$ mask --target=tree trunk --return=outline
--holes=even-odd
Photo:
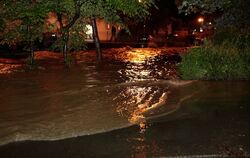
[[[30,62],[29,60],[30,63],[28,64],[33,65],[34,63],[34,44],[33,40],[31,41],[30,42]]]
[[[29,65],[33,65],[34,63],[34,42],[31,36],[32,36],[31,33],[30,29],[32,28],[29,26],[27,26],[27,31],[29,39],[30,52],[29,57],[28,63]]]
[[[102,62],[102,53],[100,45],[100,41],[99,39],[97,27],[96,23],[96,19],[94,18],[95,17],[91,18],[93,33],[93,38],[95,43],[96,49],[96,57],[98,62]]]
[[[63,44],[63,48],[62,52],[63,50],[64,63],[67,64],[68,62],[68,40],[69,36],[68,38],[69,34],[68,36],[68,29],[67,31],[66,29],[62,31],[62,36]]]
[[[61,31],[62,39],[63,43],[63,47],[62,49],[64,58],[64,62],[67,66],[68,62],[68,48],[69,32],[70,28],[74,25],[79,18],[80,16],[80,10],[83,3],[82,4],[80,0],[74,0],[75,6],[75,11],[74,15],[72,19],[68,24],[64,26],[63,21],[63,17],[62,13],[57,13],[57,16]],[[57,1],[58,6],[60,6],[60,0]]]

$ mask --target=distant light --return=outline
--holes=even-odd
[[[212,22],[209,22],[209,25],[212,25]]]
[[[180,36],[178,34],[174,34],[175,38],[176,37]]]
[[[86,25],[87,30],[86,33],[87,35],[92,36],[93,32],[92,27],[91,25]]]
[[[142,0],[138,0],[139,3],[142,3]]]
[[[204,31],[203,28],[200,28],[200,32],[203,32]]]
[[[204,22],[204,18],[203,17],[199,17],[198,20],[199,23],[203,23]]]
[[[55,37],[56,37],[56,34],[53,34],[50,36]]]
[[[107,29],[110,30],[110,24],[107,24]]]

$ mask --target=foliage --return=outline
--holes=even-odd
[[[125,15],[129,17],[137,17],[141,18],[144,17],[149,14],[147,9],[148,9],[153,2],[153,0],[145,0],[141,3],[137,0],[125,0],[127,1],[121,0],[88,0],[83,2],[83,8],[82,6],[81,12],[82,16],[89,18],[92,17],[100,18],[104,18],[109,22],[121,22],[121,16]]]
[[[232,43],[233,43],[234,46],[239,49],[243,49],[249,46],[250,44],[250,35],[247,30],[243,29],[244,28],[239,29],[235,28],[227,28],[223,27],[218,29],[217,30],[212,40],[213,44],[217,45],[221,45],[222,43],[226,41]]]
[[[250,2],[249,0],[182,0],[182,4],[179,7],[179,11],[182,13],[189,14],[194,13],[209,14],[218,13],[218,12],[222,13],[222,14],[218,20],[217,18],[217,26],[225,28],[229,27],[242,28],[249,28],[250,22],[249,16],[250,12],[249,8]]]
[[[121,22],[121,16],[125,15],[129,17],[142,17],[149,14],[147,10],[152,2],[152,0],[144,0],[141,4],[136,0],[75,0],[57,0],[53,1],[47,0],[7,0],[0,2],[1,9],[0,14],[0,29],[6,28],[1,34],[2,43],[6,43],[11,44],[25,40],[29,39],[33,39],[40,38],[44,28],[44,22],[49,12],[54,12],[58,14],[62,14],[64,27],[77,17],[75,17],[78,7],[80,10],[80,15],[76,20],[81,18],[86,20],[80,20],[86,22],[89,18],[93,17],[100,18],[104,18],[108,21],[113,22]],[[27,26],[30,26],[30,36],[28,36],[27,31]],[[82,30],[83,29],[78,26],[72,29],[78,28]]]
[[[183,79],[215,79],[213,80],[222,79],[228,79],[226,80],[235,79],[250,79],[250,49],[249,45],[243,49],[237,46],[237,41],[225,41],[220,45],[215,45],[210,42],[205,43],[203,46],[191,49],[187,54],[183,56],[183,60],[179,66],[179,71]]]
[[[73,20],[74,16],[76,13],[76,5],[78,2],[80,9],[80,17],[86,20],[86,21],[93,17],[96,18],[105,18],[106,21],[111,22],[122,22],[121,20],[121,16],[136,17],[142,18],[149,14],[147,9],[149,8],[152,3],[153,5],[153,0],[145,0],[141,3],[137,0],[125,0],[127,1],[121,0],[65,0],[59,1],[57,0],[52,2],[52,6],[52,11],[63,15],[65,19],[65,21],[69,22]]]
[[[69,39],[67,43],[68,45],[68,50],[71,51],[76,51],[86,49],[86,44],[85,42],[86,36],[85,32],[87,31],[86,25],[86,21],[82,19],[79,19],[76,23],[76,24],[72,26],[72,27],[69,31]],[[55,50],[61,50],[63,47],[64,42],[62,38],[59,37],[55,43],[54,42],[50,49]]]
[[[89,23],[91,18],[105,18],[106,21],[113,23],[122,23],[121,16],[135,17],[135,16],[139,17],[143,17],[149,14],[147,10],[152,2],[152,0],[146,0],[142,3],[140,3],[136,0],[125,0],[127,1],[121,0],[68,0],[58,1],[58,0],[52,2],[52,12],[54,12],[58,14],[56,15],[61,15],[64,20],[63,19],[62,27],[67,27],[68,24],[74,20],[76,20],[74,24],[68,28],[71,33],[69,33],[71,37],[69,40],[73,39],[72,43],[69,41],[73,46],[73,42],[77,37],[73,37],[73,35],[78,35],[71,32],[83,32],[87,23]],[[76,17],[76,14],[79,14],[79,18],[78,16],[77,19],[73,19]],[[77,22],[78,20],[82,22],[81,24]],[[78,25],[78,26],[74,26],[75,24]],[[80,24],[81,26],[80,28],[79,26]]]
[[[34,40],[42,37],[44,20],[45,19],[47,15],[49,10],[47,6],[47,5],[44,4],[45,0],[36,1],[28,0],[21,0],[17,1],[11,0],[6,0],[8,1],[1,2],[2,8],[1,12],[2,22],[4,26],[3,31],[0,35],[1,40],[1,44],[6,44],[4,43],[11,45],[19,42],[26,41],[34,41]]]
[[[82,19],[79,19],[76,23],[71,29],[69,35],[69,50],[80,50],[86,48],[85,42],[86,36],[85,32],[87,31],[86,25],[86,21]]]
[[[30,43],[31,55],[33,51],[32,47],[34,40],[43,38],[45,20],[50,12],[56,13],[58,22],[60,26],[58,29],[58,39],[57,44],[61,46],[65,61],[67,57],[68,46],[75,49],[84,44],[86,24],[92,21],[96,18],[104,18],[108,21],[113,23],[122,22],[121,17],[125,16],[130,17],[137,17],[141,18],[148,15],[148,9],[154,0],[143,0],[140,2],[137,0],[70,0],[17,0],[6,0],[0,2],[0,17],[4,20],[0,20],[0,30],[3,29],[2,33],[0,33],[1,45],[6,43],[10,45],[25,41]],[[96,27],[92,29],[96,32],[97,28]],[[94,41],[99,40],[97,36]]]
[[[192,13],[214,13],[216,11],[220,10],[220,11],[224,10],[230,6],[231,2],[231,0],[183,0],[180,6],[179,7],[180,12],[184,12],[186,15]]]
[[[250,4],[250,1],[248,0],[230,0],[230,6],[229,4],[227,8],[224,8],[224,11],[222,15],[217,21],[217,27],[224,28],[228,28],[232,29],[233,28],[239,30],[241,31],[236,31],[240,33],[240,32],[249,33],[250,17],[249,18],[250,12],[249,8]]]
[[[183,60],[179,67],[182,78],[187,79],[250,79],[250,35],[249,24],[250,26],[249,13],[250,13],[248,8],[250,1],[240,0],[183,0],[182,4],[179,8],[181,12],[188,14],[195,12],[195,13],[208,14],[220,13],[221,15],[217,20],[217,26],[216,32],[214,36],[211,41],[206,43],[202,46],[197,48],[191,49],[187,54],[183,56]]]

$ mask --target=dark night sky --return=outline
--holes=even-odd
[[[157,28],[166,26],[169,23],[170,19],[176,19],[178,16],[178,11],[177,7],[175,3],[175,0],[156,0],[156,4],[157,8],[153,7],[151,9],[151,15],[149,20],[147,24],[153,29],[157,29]]]

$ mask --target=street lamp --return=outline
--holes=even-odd
[[[203,17],[199,17],[198,20],[197,20],[200,25],[200,27],[199,31],[202,32],[204,31],[202,27],[203,27],[204,22],[204,18]]]
[[[199,17],[198,20],[199,23],[203,24],[204,20],[204,18],[203,17]]]

